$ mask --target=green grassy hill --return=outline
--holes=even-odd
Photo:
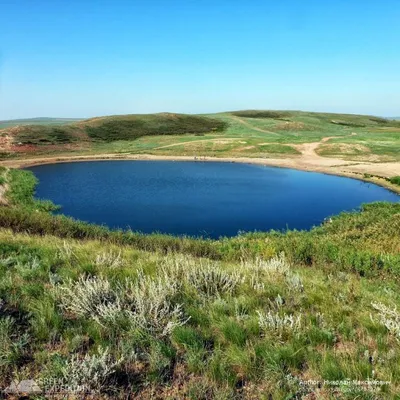
[[[206,240],[116,231],[49,214],[52,204],[33,199],[36,181],[31,172],[1,168],[1,185],[8,184],[7,198],[9,205],[0,207],[0,387],[6,387],[12,380],[33,379],[45,390],[50,391],[62,386],[88,391],[97,399],[123,399],[133,395],[141,399],[331,399],[397,399],[400,392],[400,295],[399,291],[400,255],[400,204],[377,203],[364,206],[361,212],[343,213],[327,223],[308,232],[274,232],[243,235],[232,239]],[[383,381],[378,385],[368,385],[370,380]],[[75,398],[84,398],[84,393],[78,391]]]
[[[400,160],[400,121],[371,116],[293,111],[244,110],[214,114],[200,115],[191,115],[164,113],[160,114],[111,116],[55,125],[51,123],[45,124],[24,125],[0,130],[0,144],[2,158],[22,157],[26,154],[42,156],[62,154],[89,155],[105,153],[128,154],[183,155],[194,156],[198,155],[218,157],[257,157],[261,158],[294,157],[300,154],[297,146],[304,143],[318,142],[327,137],[331,139],[321,144],[317,150],[318,155],[357,161],[383,162]],[[3,139],[8,147],[1,145]]]
[[[201,134],[221,131],[226,128],[225,123],[221,121],[200,116],[177,114],[163,113],[161,114],[113,116],[95,118],[73,123],[63,124],[54,124],[52,120],[44,126],[40,123],[36,124],[26,124],[19,126],[19,129],[14,130],[12,137],[14,142],[23,145],[50,145],[71,143],[84,140],[89,141],[110,142],[118,140],[133,140],[142,136],[191,134]]]

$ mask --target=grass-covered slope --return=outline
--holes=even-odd
[[[114,154],[122,155],[141,154],[152,154],[160,156],[195,156],[291,159],[308,158],[301,145],[307,143],[319,143],[315,150],[318,156],[358,162],[363,161],[372,163],[400,161],[400,121],[391,120],[373,116],[291,111],[247,110],[203,115],[191,115],[166,113],[143,115],[128,115],[103,117],[57,125],[46,122],[46,124],[22,125],[0,130],[0,159],[22,158],[35,156],[44,157]]]
[[[131,247],[88,241],[81,242],[50,237],[37,237],[0,231],[0,295],[2,299],[2,314],[0,318],[1,352],[1,386],[9,385],[13,377],[35,379],[47,392],[60,385],[94,393],[94,398],[124,398],[133,392],[138,398],[211,399],[266,399],[301,398],[311,393],[319,399],[356,398],[375,399],[367,380],[391,381],[377,387],[380,398],[394,399],[399,392],[400,362],[398,327],[400,302],[395,279],[367,279],[351,272],[318,265],[311,267],[290,263],[284,256],[227,263],[176,254],[163,255],[138,251]],[[344,384],[347,379],[365,382],[364,386]],[[320,382],[305,385],[309,380]]]
[[[137,398],[206,399],[287,399],[291,398],[346,399],[396,398],[400,392],[400,295],[398,290],[400,265],[400,204],[377,203],[362,207],[362,212],[341,214],[328,223],[309,232],[261,233],[214,241],[119,232],[48,214],[42,203],[32,199],[35,183],[30,172],[3,170],[2,176],[9,187],[8,196],[9,206],[0,208],[0,383],[3,388],[14,379],[34,379],[46,391],[67,387],[77,390],[76,398],[84,398],[84,391],[92,393],[93,398],[126,398],[133,393]],[[348,379],[362,384],[345,384]],[[377,384],[370,381],[391,382]]]
[[[26,145],[34,145],[38,146],[49,145],[60,145],[67,144],[87,139],[84,130],[77,126],[71,125],[27,125],[14,128],[12,139],[17,146]]]
[[[122,140],[132,140],[142,136],[169,135],[192,134],[202,134],[212,132],[220,132],[224,130],[227,124],[222,121],[204,117],[191,115],[163,113],[161,114],[125,116],[118,116],[89,120],[85,128],[88,134],[92,139],[105,141]]]
[[[231,114],[238,117],[256,119],[271,119],[289,121],[287,120],[302,118],[313,118],[318,119],[322,122],[338,125],[353,127],[382,126],[387,126],[400,127],[400,125],[396,120],[379,117],[366,115],[348,114],[313,112],[291,111],[259,110],[245,110],[232,112]]]
[[[169,135],[173,134],[178,135],[187,133],[192,134],[202,134],[212,132],[222,131],[226,128],[226,124],[222,121],[199,116],[179,114],[161,113],[163,114],[135,115],[131,115],[103,117],[86,120],[70,124],[22,125],[12,129],[11,131],[13,142],[19,145],[33,145],[64,144],[82,141],[92,141],[90,140],[110,142],[117,140],[133,140],[142,136],[153,135]]]

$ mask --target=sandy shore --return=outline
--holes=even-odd
[[[111,160],[158,160],[181,161],[246,163],[296,169],[298,170],[318,172],[349,177],[377,184],[390,189],[400,194],[400,187],[392,184],[384,178],[400,175],[400,162],[384,163],[360,162],[349,161],[319,156],[314,151],[318,144],[316,143],[297,145],[302,154],[292,158],[253,158],[247,157],[229,158],[182,156],[163,156],[144,154],[131,155],[111,154],[103,154],[72,156],[61,156],[37,158],[8,160],[0,162],[0,165],[15,168],[20,168],[38,165],[68,162]]]

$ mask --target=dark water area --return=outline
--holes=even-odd
[[[309,229],[331,215],[356,209],[363,203],[378,201],[399,202],[400,196],[379,186],[348,178],[280,168],[234,163],[151,161],[94,161],[45,165],[28,168],[39,178],[36,197],[51,200],[62,207],[60,213],[88,222],[106,225],[112,228],[127,228],[145,233],[158,232],[176,235],[204,236],[214,238],[221,236],[236,236],[240,230],[245,232],[292,229]]]

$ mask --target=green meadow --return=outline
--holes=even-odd
[[[1,154],[8,159],[30,156],[81,155],[92,155],[105,153],[126,154],[182,155],[193,156],[278,158],[283,157],[295,157],[301,154],[295,146],[305,143],[319,142],[325,138],[331,138],[321,143],[317,150],[318,155],[357,161],[388,162],[400,160],[400,122],[372,116],[303,112],[296,111],[239,111],[202,115],[190,115],[165,113],[157,114],[102,117],[54,125],[50,119],[41,125],[39,120],[30,125],[20,125],[12,131],[5,129],[0,130],[0,137],[11,135],[14,146]],[[25,149],[24,144],[30,147]]]

